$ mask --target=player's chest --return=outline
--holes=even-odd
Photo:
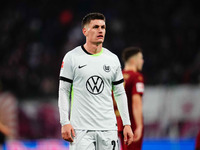
[[[77,59],[75,64],[74,65],[74,73],[75,77],[84,78],[101,77],[99,78],[111,80],[113,77],[116,71],[117,66],[113,63],[106,59]]]

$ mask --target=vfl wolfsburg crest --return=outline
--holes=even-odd
[[[109,65],[104,65],[103,68],[105,72],[110,72],[111,69]]]

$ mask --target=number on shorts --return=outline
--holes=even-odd
[[[113,145],[113,150],[115,150],[116,144],[117,143],[113,140],[112,142],[111,140],[111,144]]]

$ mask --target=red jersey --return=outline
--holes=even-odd
[[[131,123],[132,130],[134,131],[136,127],[135,122],[135,120],[133,116],[132,109],[132,95],[136,94],[140,94],[142,97],[144,90],[144,79],[142,74],[138,72],[128,71],[123,70],[124,84],[127,97],[128,101],[128,106]],[[135,149],[140,150],[142,146],[142,138],[137,142],[130,145],[131,146],[125,147],[127,146],[123,144],[123,135],[121,135],[120,134],[122,134],[123,126],[122,122],[117,109],[114,111],[116,112],[119,135],[121,139],[123,150],[129,149],[133,150]],[[143,135],[142,136],[143,138]]]
[[[132,96],[135,94],[140,94],[142,97],[144,90],[144,82],[143,75],[141,73],[137,72],[129,71],[124,71],[123,69],[124,83],[125,89],[128,101],[128,106],[131,123],[131,126],[135,128],[135,122],[132,111],[133,110],[132,105]]]

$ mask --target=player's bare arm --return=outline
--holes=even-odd
[[[132,97],[132,106],[133,110],[132,110],[134,118],[135,118],[136,126],[135,132],[134,130],[133,133],[134,131],[134,135],[133,139],[134,141],[138,141],[141,137],[142,136],[143,124],[142,109],[142,99],[141,95],[137,94],[134,94]]]

